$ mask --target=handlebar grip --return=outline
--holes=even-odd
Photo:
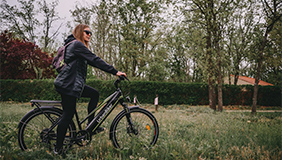
[[[126,76],[122,75],[118,77],[122,80],[126,79],[128,82],[129,80]]]

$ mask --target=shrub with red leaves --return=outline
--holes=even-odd
[[[53,53],[51,56],[47,53],[42,51],[38,46],[31,42],[24,40],[13,38],[12,34],[7,31],[3,31],[0,36],[0,42],[1,64],[1,79],[33,79],[50,78],[55,77],[55,73],[52,67],[52,59]]]

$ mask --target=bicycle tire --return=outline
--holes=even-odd
[[[149,148],[154,145],[156,144],[159,134],[159,127],[156,119],[153,115],[153,114],[146,110],[142,108],[136,107],[132,107],[134,108],[130,108],[130,113],[132,121],[133,124],[138,133],[137,134],[131,133],[129,133],[129,127],[125,111],[123,111],[119,114],[116,117],[113,121],[112,126],[110,132],[110,139],[111,139],[114,146],[115,147],[121,149],[128,149],[134,146],[135,147],[141,146],[142,147]]]
[[[53,122],[57,120],[62,114],[62,110],[58,108],[50,107],[41,107],[41,110],[37,109],[37,108],[31,111],[24,116],[21,120],[18,127],[18,142],[20,146],[20,147],[23,151],[37,149],[43,147],[48,147],[50,151],[52,150],[56,141],[57,136],[56,131],[57,133],[57,126],[49,133],[48,138],[43,138],[48,130],[52,123],[44,114],[44,113],[48,115],[52,118]],[[75,125],[72,120],[67,130],[66,137],[64,143],[65,144],[69,147],[71,146],[71,141],[70,141],[74,136],[75,138],[76,129]]]

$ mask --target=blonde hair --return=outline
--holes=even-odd
[[[72,33],[75,38],[80,41],[89,49],[89,42],[86,42],[83,37],[84,32],[83,34],[85,28],[89,28],[89,26],[85,24],[80,24],[76,26]]]

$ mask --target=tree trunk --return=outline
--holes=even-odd
[[[210,77],[209,78],[209,105],[211,109],[216,110],[216,103],[215,99],[216,101],[215,92],[215,87],[214,82],[216,81],[214,81],[212,76]]]
[[[220,45],[219,43],[221,34],[220,29],[220,24],[221,23],[217,22],[216,15],[215,16],[213,12],[213,30],[214,42],[217,60],[217,69],[218,91],[218,111],[222,111],[223,109],[222,89],[222,81],[221,64],[221,57],[222,59],[220,52]]]
[[[215,94],[215,90],[214,69],[214,65],[212,59],[212,53],[213,55],[212,48],[212,31],[213,27],[212,22],[213,0],[209,0],[208,2],[208,6],[206,16],[205,14],[207,25],[207,29],[206,44],[208,65],[208,76],[209,94],[209,105],[211,109],[216,110],[216,103],[215,98],[216,100]]]
[[[259,81],[261,68],[262,64],[264,48],[265,48],[267,42],[267,38],[269,31],[268,29],[267,29],[264,36],[259,52],[258,63],[257,68],[257,72],[255,78],[254,91],[253,95],[252,112],[250,113],[255,114],[256,114],[257,102],[258,89],[258,85]]]
[[[222,111],[223,109],[223,104],[222,89],[222,82],[221,67],[221,57],[219,52],[220,52],[219,48],[219,44],[218,43],[220,42],[217,42],[217,53],[218,57],[217,55],[218,72],[218,111]]]
[[[214,71],[213,73],[214,66],[212,60],[211,43],[211,33],[212,32],[208,31],[207,42],[207,52],[208,66],[208,70],[209,78],[208,76],[209,93],[209,104],[210,108],[216,110],[215,93],[215,88]]]
[[[221,74],[218,78],[218,111],[222,111],[223,109],[223,104],[222,89],[222,85]]]
[[[239,67],[237,68],[237,67],[235,67],[237,71],[236,72],[234,76],[234,85],[237,85],[238,82],[238,79],[239,79],[239,72],[238,71],[239,70]],[[238,70],[237,69],[238,69]]]
[[[213,69],[214,71],[214,66],[212,60],[211,43],[211,33],[209,33],[207,37],[207,49],[208,65],[208,72],[209,76],[208,80],[209,90],[209,104],[210,108],[216,110],[216,103],[215,98],[216,100],[215,91],[215,86],[214,73]]]

